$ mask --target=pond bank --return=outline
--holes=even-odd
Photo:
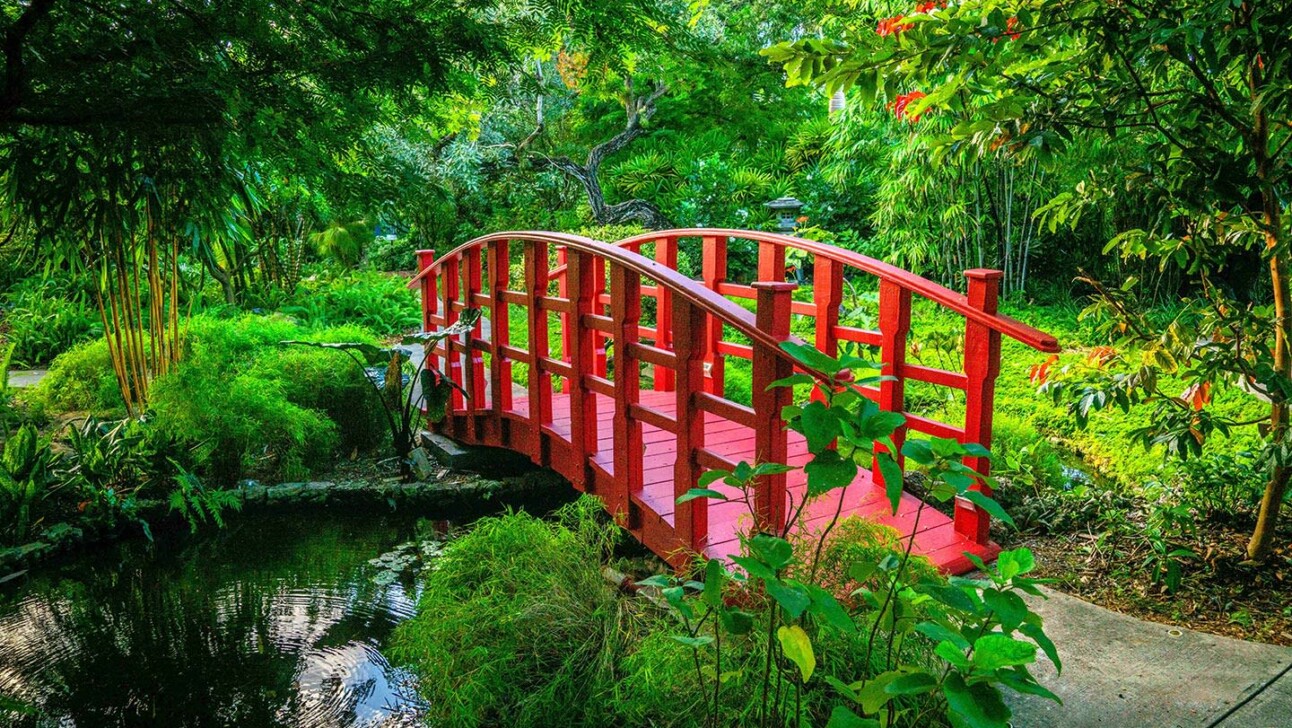
[[[524,474],[495,479],[445,472],[435,479],[408,483],[370,475],[359,477],[342,467],[333,479],[265,485],[249,481],[232,490],[243,510],[302,505],[376,506],[394,510],[402,508],[451,512],[465,518],[474,518],[509,507],[529,505],[546,510],[573,499],[574,492],[552,471],[534,470]],[[70,524],[54,524],[37,540],[0,550],[0,584],[19,576],[22,570],[56,555],[72,553],[83,546],[139,532],[131,523],[109,531],[95,532]],[[151,524],[180,521],[166,502],[147,501],[140,504],[140,515]],[[228,511],[225,518],[237,520],[239,515]]]

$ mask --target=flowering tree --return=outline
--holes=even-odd
[[[1138,164],[1110,171],[1059,195],[1039,212],[1052,228],[1077,222],[1083,212],[1121,195],[1135,195],[1151,213],[1148,224],[1117,234],[1105,249],[1130,258],[1152,259],[1188,273],[1199,291],[1167,326],[1149,324],[1136,300],[1136,282],[1105,286],[1096,280],[1097,308],[1110,315],[1110,332],[1123,340],[1114,353],[1066,374],[1039,372],[1056,396],[1067,396],[1079,420],[1095,408],[1155,406],[1152,424],[1135,434],[1184,458],[1201,452],[1211,435],[1239,427],[1258,427],[1270,476],[1248,552],[1253,560],[1268,557],[1292,468],[1289,405],[1292,395],[1292,297],[1288,257],[1289,146],[1292,135],[1292,3],[1246,1],[966,0],[956,3],[922,4],[901,15],[833,18],[826,23],[834,39],[808,38],[773,46],[764,53],[785,68],[791,84],[814,83],[831,90],[851,89],[866,102],[887,102],[895,114],[916,123],[924,114],[953,113],[958,122],[932,142],[934,155],[1013,156],[1051,163],[1069,147],[1102,135],[1136,140]],[[1264,416],[1236,422],[1208,410],[1215,387],[1239,387],[1265,408]],[[1258,257],[1267,273],[1256,285],[1230,285],[1235,260]],[[1164,381],[1184,379],[1184,391],[1166,391]]]

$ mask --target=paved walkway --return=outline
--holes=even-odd
[[[14,370],[9,372],[8,377],[8,382],[10,387],[19,388],[23,388],[35,386],[48,372],[42,369],[36,370]]]
[[[1008,698],[1014,713],[1014,727],[1074,728],[1131,726],[1149,728],[1292,728],[1292,648],[1247,642],[1144,621],[1099,607],[1063,593],[1046,590],[1048,600],[1033,600],[1033,608],[1044,617],[1047,632],[1058,647],[1063,666],[1062,675],[1056,675],[1054,667],[1045,657],[1033,670],[1039,681],[1064,699],[1063,706],[1032,696],[1012,695]]]

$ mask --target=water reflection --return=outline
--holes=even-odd
[[[281,514],[238,517],[228,530],[202,538],[162,538],[154,548],[136,540],[49,570],[0,593],[0,695],[34,706],[36,715],[0,714],[0,724],[24,726],[395,726],[415,724],[417,703],[407,674],[391,667],[379,650],[394,625],[411,614],[416,597],[399,584],[374,584],[366,561],[412,536],[412,519],[384,514],[321,514],[317,511],[304,515]]]

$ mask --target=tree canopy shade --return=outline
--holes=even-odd
[[[833,90],[852,87],[864,101],[884,100],[896,116],[917,125],[925,114],[944,116],[945,132],[930,139],[935,155],[1051,160],[1056,153],[1097,136],[1136,140],[1136,164],[1109,166],[1052,200],[1040,211],[1053,228],[1128,193],[1139,196],[1149,210],[1148,220],[1115,236],[1106,247],[1127,257],[1154,260],[1198,278],[1201,289],[1169,327],[1151,326],[1133,303],[1134,280],[1119,288],[1095,285],[1128,344],[1145,349],[1144,359],[1074,377],[1067,386],[1081,419],[1091,409],[1154,403],[1154,424],[1136,433],[1147,444],[1161,444],[1183,457],[1199,454],[1209,435],[1257,423],[1266,439],[1270,478],[1248,554],[1257,559],[1270,555],[1275,525],[1292,473],[1292,275],[1288,206],[1292,179],[1292,3],[1197,0],[1106,2],[1099,0],[970,0],[958,3],[913,3],[904,13],[835,19],[836,39],[808,38],[771,47],[764,53],[785,67],[791,83],[812,82]],[[1258,422],[1232,422],[1207,410],[1212,384],[1242,387],[1269,403],[1269,415]],[[1241,260],[1259,259],[1267,272],[1264,282],[1246,289],[1224,285],[1229,271]],[[1185,393],[1162,391],[1160,373],[1182,376],[1191,385]]]
[[[327,181],[357,138],[379,120],[428,116],[453,91],[467,91],[509,52],[508,35],[496,3],[437,0],[353,2],[230,0],[213,3],[196,0],[125,0],[108,4],[67,0],[7,2],[1,12],[5,72],[0,107],[0,176],[6,209],[58,258],[91,273],[125,401],[133,408],[146,400],[147,382],[178,356],[179,254],[192,249],[215,273],[219,239],[244,238],[257,205],[258,180],[300,177]]]

